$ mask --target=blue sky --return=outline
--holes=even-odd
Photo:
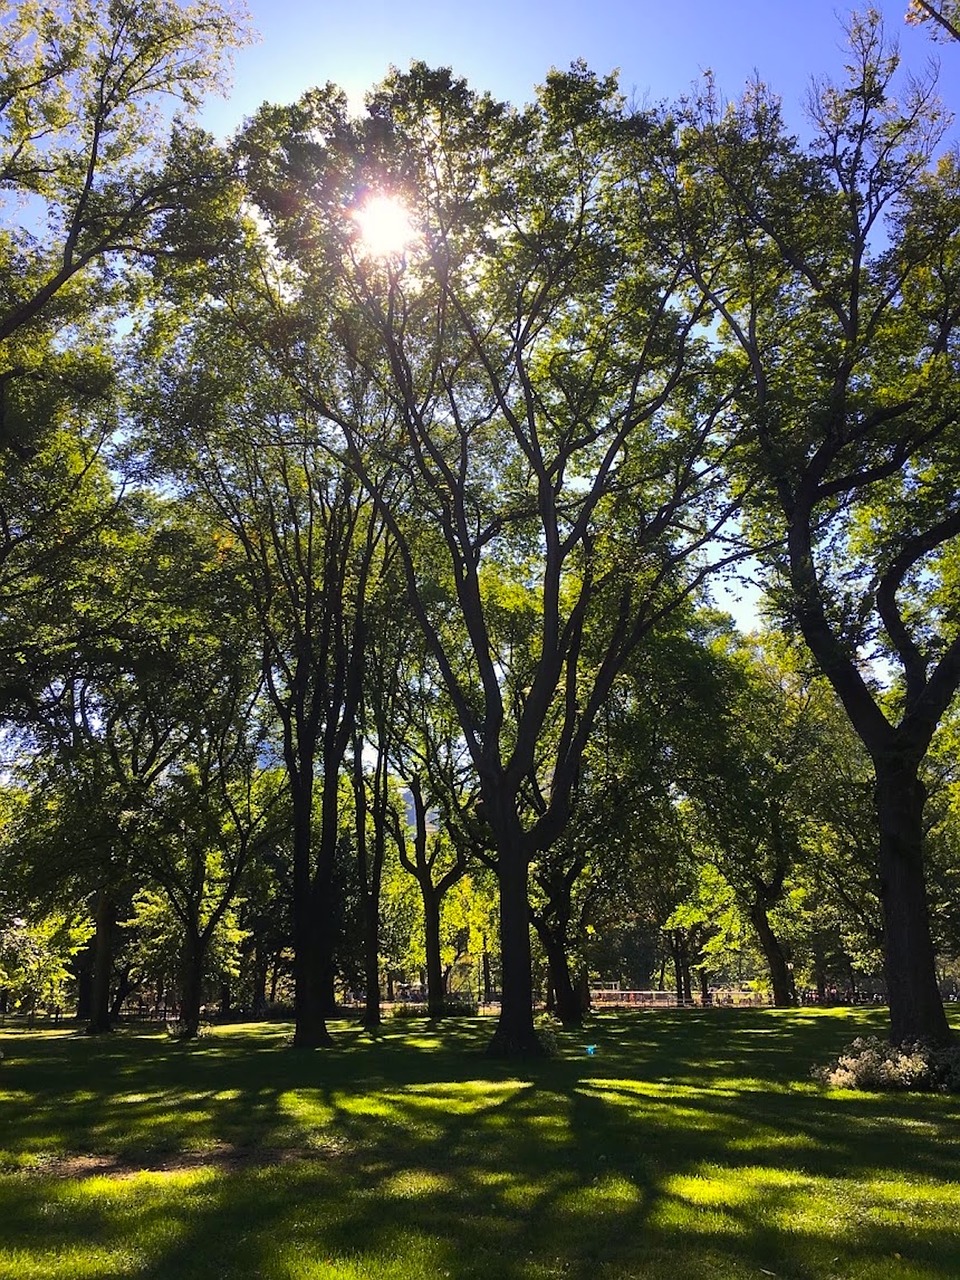
[[[204,115],[208,126],[221,135],[230,132],[264,100],[290,102],[309,86],[334,80],[360,106],[365,92],[383,76],[390,64],[405,68],[413,58],[453,68],[476,88],[516,102],[526,101],[551,66],[565,67],[581,56],[598,73],[619,68],[624,91],[640,100],[670,98],[684,92],[706,67],[712,69],[723,92],[733,98],[755,71],[782,96],[789,119],[801,125],[800,105],[811,75],[839,75],[842,68],[842,19],[853,6],[843,0],[569,0],[488,0],[485,4],[463,0],[365,0],[314,5],[293,0],[249,0],[259,42],[237,55],[233,89],[228,100],[210,103]],[[920,73],[932,57],[941,60],[940,93],[953,111],[960,115],[960,46],[935,44],[925,29],[910,28],[902,21],[908,0],[880,0],[887,32],[899,41],[906,66]]]

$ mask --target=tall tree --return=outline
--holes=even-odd
[[[960,635],[956,623],[956,563],[960,518],[956,484],[960,397],[955,358],[960,330],[960,164],[955,152],[933,159],[947,122],[929,82],[908,81],[901,101],[894,94],[897,54],[885,46],[877,16],[851,20],[848,82],[815,86],[809,101],[814,136],[804,147],[785,131],[777,99],[758,85],[731,107],[720,105],[711,86],[682,114],[679,162],[673,175],[678,225],[696,281],[715,318],[721,360],[744,382],[736,403],[748,430],[739,464],[758,483],[749,523],[767,547],[772,535],[782,550],[760,551],[770,597],[788,625],[799,631],[843,705],[873,764],[879,829],[879,873],[885,925],[885,968],[894,1040],[946,1040],[949,1033],[936,983],[924,880],[922,763],[934,732],[960,684]]]
[[[707,549],[727,517],[729,495],[719,478],[721,395],[702,400],[711,376],[702,359],[704,310],[690,306],[682,269],[648,252],[647,222],[629,198],[649,177],[624,165],[623,140],[632,130],[614,84],[580,68],[550,75],[535,104],[519,112],[470,91],[463,82],[420,65],[393,75],[371,96],[366,120],[348,121],[343,98],[331,90],[313,92],[290,109],[264,108],[241,141],[252,198],[268,219],[279,252],[298,268],[285,323],[304,342],[306,308],[327,318],[303,395],[344,432],[347,457],[396,538],[416,616],[454,706],[477,775],[500,888],[503,1002],[491,1053],[538,1053],[533,1021],[527,880],[530,858],[553,841],[566,824],[583,751],[615,675],[638,642],[705,575]],[[532,592],[531,635],[512,663],[497,633],[504,589]],[[404,199],[409,229],[389,244],[363,228]],[[340,378],[328,379],[332,360],[340,361]]]

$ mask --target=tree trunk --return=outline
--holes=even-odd
[[[199,936],[192,930],[188,929],[185,937],[182,964],[182,981],[180,1005],[180,1026],[179,1037],[184,1040],[196,1039],[199,1034],[201,1015],[203,975],[205,949]]]
[[[582,966],[579,972],[578,979],[578,996],[582,1013],[585,1014],[589,1013],[591,1009],[591,997],[589,981],[589,974],[586,966]]]
[[[93,975],[95,959],[92,941],[78,953],[74,961],[74,969],[77,987],[77,1004],[76,1015],[78,1022],[88,1020],[92,1017],[93,1005]]]
[[[684,1000],[683,965],[682,944],[677,930],[672,930],[668,936],[668,940],[674,967],[676,994],[676,1004],[682,1007]]]
[[[364,949],[365,993],[365,1007],[362,1021],[365,1027],[372,1028],[380,1026],[382,1022],[380,996],[379,944],[379,903],[376,895],[365,894],[363,903],[365,944]]]
[[[115,909],[107,888],[101,888],[98,893],[95,909],[95,932],[93,948],[94,954],[90,1020],[86,1029],[88,1034],[104,1034],[112,1031],[112,1022],[110,1014],[110,988],[113,960],[113,934],[115,922]]]
[[[789,1007],[797,1004],[792,973],[789,969],[782,947],[769,922],[764,904],[756,901],[750,904],[749,914],[769,969],[775,1007]]]
[[[681,964],[683,979],[683,990],[684,1002],[687,1006],[692,1004],[692,986],[690,966],[690,950],[685,940],[682,952]]]
[[[554,995],[554,1011],[565,1028],[577,1028],[583,1025],[583,1011],[581,1001],[572,981],[567,954],[562,942],[547,925],[538,926],[538,934],[547,956],[549,979]]]
[[[428,1013],[432,1018],[442,1015],[444,1003],[444,987],[442,969],[440,934],[440,900],[428,878],[419,881],[424,914],[424,933],[426,964],[426,980]]]
[[[482,979],[483,1003],[488,1005],[492,1002],[493,996],[493,985],[490,960],[490,956],[484,937],[484,942],[482,956]]]
[[[126,965],[120,974],[111,1002],[111,1020],[119,1019],[123,1005],[133,989],[133,983],[130,976],[131,972],[130,966]]]
[[[269,963],[269,959],[266,947],[262,941],[258,941],[255,948],[253,972],[252,1011],[253,1018],[261,1018],[266,1011],[267,1003],[267,982]]]
[[[297,1048],[329,1047],[334,1043],[325,1023],[330,999],[328,975],[325,971],[323,950],[319,931],[314,920],[312,930],[302,929],[294,961],[295,983],[295,1028],[293,1044]]]
[[[501,944],[501,1011],[496,1030],[487,1050],[487,1055],[493,1057],[543,1056],[543,1048],[534,1028],[529,909],[527,886],[527,862],[520,845],[520,833],[518,829],[498,841],[498,861],[497,866]]]
[[[881,899],[884,916],[884,965],[891,1021],[891,1038],[894,1043],[921,1041],[931,1044],[946,1044],[952,1038],[936,980],[935,956],[931,938],[923,864],[923,811],[926,790],[917,776],[917,770],[899,762],[896,766],[877,770],[876,803],[880,835],[879,866]]]
[[[296,778],[291,770],[291,792],[293,807],[293,828],[294,892],[293,896],[294,988],[295,1029],[293,1043],[296,1048],[329,1047],[333,1042],[326,1027],[325,1011],[324,952],[322,941],[323,924],[318,917],[316,895],[312,883],[312,815],[313,787],[312,776]]]

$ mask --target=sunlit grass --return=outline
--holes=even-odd
[[[447,1028],[407,1019],[372,1035],[346,1023],[336,1026],[332,1051],[291,1050],[289,1025],[224,1026],[190,1047],[156,1034],[122,1033],[99,1042],[62,1029],[4,1032],[0,1106],[0,1280],[59,1277],[328,1280],[612,1278],[616,1280],[727,1280],[767,1275],[801,1280],[951,1280],[960,1275],[960,1098],[829,1092],[810,1078],[810,1068],[856,1034],[882,1030],[882,1013],[719,1011],[599,1016],[583,1035],[562,1034],[559,1058],[518,1068],[479,1057],[490,1023],[464,1021]]]

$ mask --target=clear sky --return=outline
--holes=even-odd
[[[641,101],[675,97],[686,90],[705,68],[713,69],[722,93],[733,98],[755,71],[782,96],[789,120],[801,124],[800,105],[811,75],[838,75],[842,68],[842,19],[854,6],[847,0],[558,0],[340,0],[316,4],[306,0],[249,0],[258,43],[237,55],[233,88],[227,101],[210,103],[204,119],[218,135],[229,133],[263,101],[290,102],[309,86],[332,81],[343,87],[359,109],[364,95],[392,64],[404,69],[413,58],[452,68],[476,88],[516,102],[526,101],[551,67],[565,67],[580,56],[598,73],[619,68],[623,91]],[[902,21],[908,0],[878,0],[888,33],[899,41],[906,65],[920,73],[932,57],[941,63],[940,95],[960,116],[960,45],[934,44],[926,28],[909,27]]]

